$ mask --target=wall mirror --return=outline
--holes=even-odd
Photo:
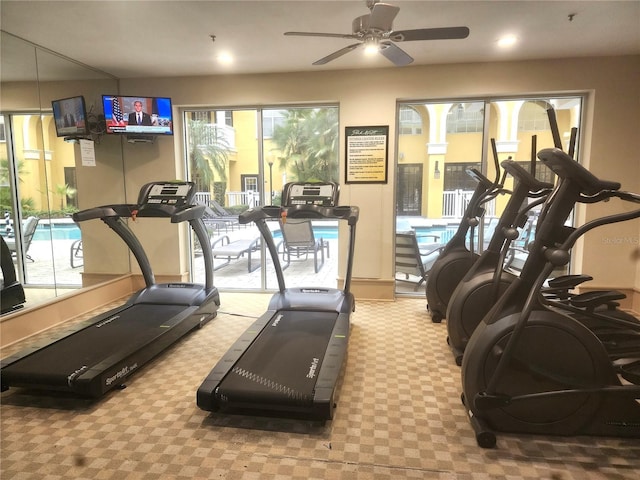
[[[10,249],[17,277],[24,287],[27,300],[24,307],[29,308],[42,302],[130,272],[129,254],[126,247],[101,221],[92,221],[80,227],[73,222],[71,215],[75,211],[100,205],[126,202],[121,139],[100,136],[101,95],[118,92],[118,79],[33,44],[1,30],[0,125],[0,227],[2,235]],[[51,101],[77,96],[84,97],[89,122],[93,133],[85,138],[93,139],[94,162],[84,162],[80,143],[57,135]],[[84,255],[92,251],[100,254]]]

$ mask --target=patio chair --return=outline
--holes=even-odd
[[[227,261],[214,267],[214,271],[229,265],[232,259],[238,259],[246,254],[247,255],[248,271],[250,273],[259,268],[260,263],[254,266],[252,262],[252,253],[260,249],[260,237],[253,239],[241,239],[231,242],[228,236],[225,235],[212,241],[211,246],[214,259],[223,259]]]
[[[283,261],[285,262],[284,268],[288,268],[292,256],[298,259],[304,254],[304,260],[308,259],[309,254],[312,253],[314,258],[314,270],[317,274],[324,264],[325,256],[324,252],[326,248],[326,255],[329,259],[329,242],[322,238],[316,239],[312,227],[311,221],[307,219],[302,220],[298,219],[288,219],[285,223],[280,219],[280,227],[283,239],[282,246]]]
[[[412,277],[419,279],[414,288],[414,292],[426,281],[428,274],[439,255],[444,245],[438,242],[439,238],[437,235],[426,235],[436,241],[426,244],[421,247],[418,243],[417,238],[414,232],[407,232],[401,233],[396,233],[395,252],[395,258],[396,280],[415,283],[411,278]],[[401,279],[396,278],[398,273],[403,274],[405,278]]]
[[[70,265],[72,269],[78,267],[83,266],[83,246],[81,238],[80,240],[75,240],[72,244],[70,248]]]
[[[33,258],[28,253],[28,252],[40,218],[33,216],[29,216],[23,223],[22,234],[23,240],[22,247],[25,257],[32,262],[34,262]],[[16,255],[16,240],[14,236],[13,238],[6,238],[6,243],[13,257]]]

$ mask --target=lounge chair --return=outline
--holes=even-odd
[[[23,240],[22,245],[22,250],[26,259],[34,262],[33,258],[28,253],[28,252],[40,218],[34,216],[30,216],[23,222],[22,233]],[[15,256],[17,251],[16,248],[16,240],[14,236],[13,238],[5,238],[6,243],[12,255]]]
[[[437,235],[430,235],[426,236],[436,241],[419,246],[417,238],[414,232],[409,232],[401,233],[396,233],[395,256],[396,280],[415,283],[410,277],[419,278],[414,288],[415,291],[426,281],[428,274],[444,245],[438,242],[439,238]],[[399,273],[404,275],[404,278],[396,278]]]
[[[221,205],[215,200],[211,200],[210,202],[210,206],[216,213],[219,217],[226,218],[231,218],[237,220],[239,216],[235,214],[233,214],[229,212]]]
[[[283,239],[282,244],[283,249],[282,251],[284,264],[283,268],[288,268],[292,256],[298,259],[303,255],[307,259],[309,254],[312,253],[314,258],[314,270],[317,274],[324,264],[325,255],[324,252],[326,248],[326,257],[329,258],[329,242],[322,238],[316,239],[313,232],[311,220],[289,219],[285,222],[280,219],[280,227]]]
[[[252,262],[252,253],[260,249],[260,237],[253,239],[241,239],[231,242],[228,236],[224,235],[212,241],[211,246],[214,259],[225,259],[225,262],[216,266],[214,264],[214,270],[217,270],[230,264],[232,258],[237,259],[247,254],[248,270],[249,274],[260,267],[260,263],[254,266]]]
[[[235,227],[240,225],[238,221],[239,216],[236,214],[232,214],[225,210],[219,203],[214,200],[210,200],[208,215],[203,218],[203,220],[207,226],[219,233],[222,228],[227,232],[231,229],[232,232]]]

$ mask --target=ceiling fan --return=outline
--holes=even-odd
[[[293,36],[312,36],[341,38],[358,40],[358,43],[354,43],[313,62],[313,65],[323,65],[343,55],[364,45],[367,52],[379,52],[397,66],[404,66],[413,62],[413,58],[394,43],[399,42],[425,40],[464,39],[470,34],[467,26],[436,28],[428,28],[394,31],[392,24],[400,9],[399,7],[376,0],[366,0],[367,7],[371,10],[369,14],[360,16],[352,21],[352,34],[301,32],[285,32],[284,35]]]

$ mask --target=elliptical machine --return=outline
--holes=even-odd
[[[516,278],[475,330],[468,343],[462,363],[462,397],[479,446],[492,449],[496,442],[495,431],[556,435],[595,435],[640,438],[640,358],[614,363],[599,338],[581,322],[545,304],[539,292],[552,270],[569,262],[569,251],[581,236],[598,226],[640,218],[640,209],[595,219],[576,229],[564,226],[576,202],[593,203],[615,198],[640,204],[640,195],[619,191],[620,183],[599,180],[561,150],[555,148],[542,150],[537,156],[559,177],[559,181],[543,207],[532,246],[520,276]],[[620,377],[630,383],[623,386]]]
[[[495,141],[491,139],[494,155],[496,177],[493,182],[477,170],[471,167],[465,172],[478,182],[465,210],[464,215],[456,232],[442,250],[432,267],[427,278],[426,289],[427,309],[431,315],[432,322],[439,323],[445,318],[449,301],[456,287],[479,257],[474,248],[474,231],[484,213],[482,205],[491,200],[501,193],[506,192],[502,189],[504,178],[500,179],[500,171]],[[471,229],[469,240],[470,248],[467,248],[467,235]]]
[[[471,335],[484,316],[512,282],[515,275],[501,269],[506,249],[505,242],[510,242],[518,236],[518,230],[513,226],[520,226],[526,219],[526,212],[541,202],[531,202],[522,210],[522,206],[529,197],[543,199],[552,190],[553,184],[538,181],[525,169],[512,160],[506,160],[501,163],[504,170],[514,178],[514,188],[487,248],[469,270],[453,292],[447,310],[447,319],[448,343],[454,354],[457,365],[461,365],[463,353]]]

